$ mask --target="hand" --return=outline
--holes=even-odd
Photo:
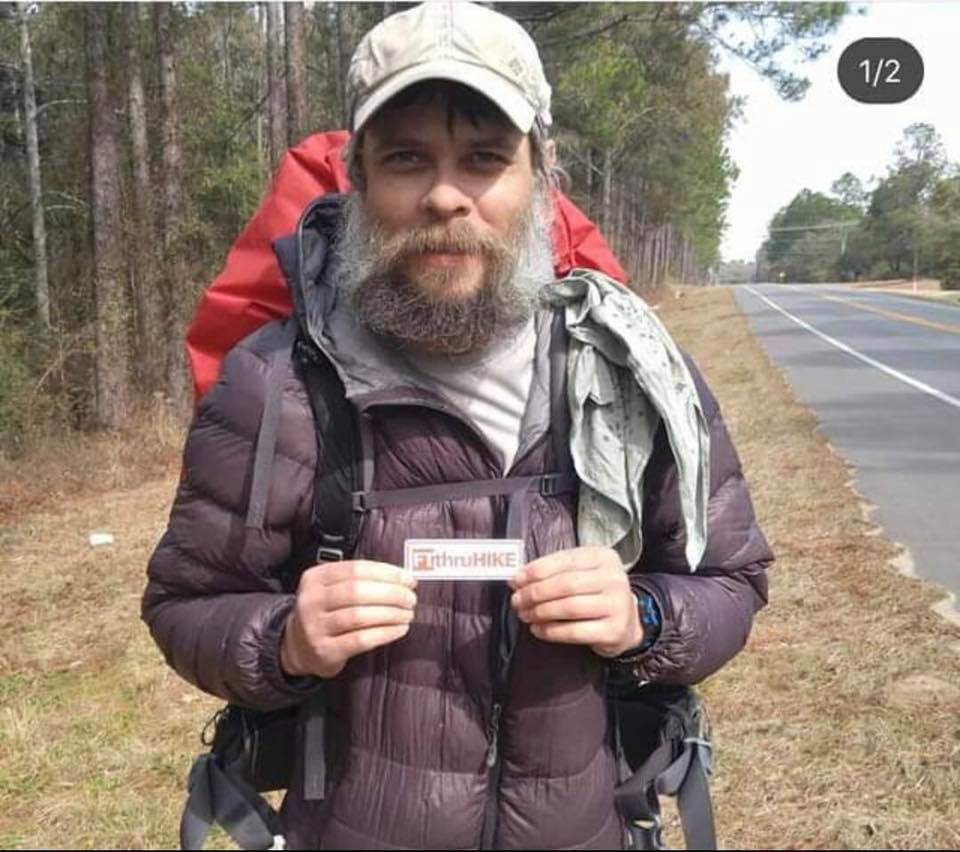
[[[525,565],[509,583],[515,591],[510,601],[520,620],[530,625],[531,633],[542,641],[587,645],[600,656],[611,658],[643,643],[644,634],[636,601],[620,559],[614,549],[602,547],[579,547],[550,554]]]
[[[414,617],[416,580],[396,566],[364,559],[317,565],[305,571],[301,577],[294,607],[287,619],[281,643],[280,661],[283,671],[291,676],[308,675],[331,678],[340,673],[350,658],[395,641],[405,636]]]

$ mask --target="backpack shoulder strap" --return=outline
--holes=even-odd
[[[261,530],[264,524],[275,450],[280,419],[283,384],[290,362],[292,348],[297,332],[296,322],[289,317],[282,326],[282,336],[274,350],[270,353],[267,371],[266,390],[256,443],[252,481],[245,527]]]
[[[318,457],[314,487],[313,526],[318,547],[317,562],[337,561],[351,556],[356,546],[357,525],[354,518],[352,494],[357,490],[360,463],[356,419],[351,406],[347,404],[343,385],[332,363],[316,346],[301,335],[294,345],[315,421]]]

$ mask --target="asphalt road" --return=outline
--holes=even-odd
[[[736,287],[736,298],[772,362],[783,368],[798,397],[818,415],[821,432],[856,470],[856,489],[878,508],[873,516],[890,537],[910,548],[916,574],[942,584],[960,597],[960,309],[902,296],[837,287],[760,284]]]

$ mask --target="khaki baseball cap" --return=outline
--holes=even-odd
[[[430,79],[444,79],[464,84],[478,91],[497,105],[521,132],[528,134],[538,116],[547,125],[551,124],[550,107],[551,88],[546,80],[536,45],[523,28],[511,18],[474,3],[435,0],[387,17],[364,36],[352,57],[346,83],[352,130],[356,133],[391,98],[411,85]]]

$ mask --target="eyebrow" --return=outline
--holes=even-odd
[[[375,149],[380,149],[398,147],[420,147],[426,144],[425,140],[414,137],[394,136],[387,135],[378,139],[376,135],[371,140]]]
[[[499,136],[489,136],[471,140],[467,144],[472,148],[496,148],[506,150],[513,150],[514,146],[513,139],[501,135]]]

